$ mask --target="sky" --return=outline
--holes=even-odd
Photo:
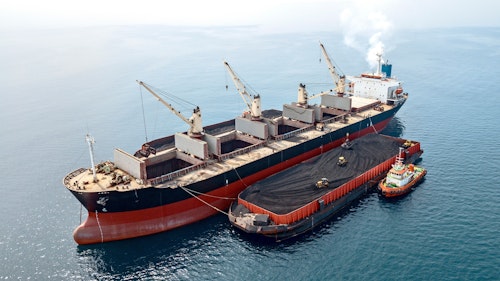
[[[215,26],[256,26],[264,32],[323,31],[345,28],[348,22],[350,28],[361,28],[368,23],[374,25],[384,21],[389,22],[391,26],[378,28],[405,29],[418,29],[440,27],[485,26],[500,26],[500,1],[492,0],[459,1],[455,0],[280,0],[209,0],[87,0],[83,1],[59,0],[0,0],[0,29],[14,29],[112,25],[157,24],[165,25],[206,27]]]

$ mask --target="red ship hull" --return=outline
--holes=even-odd
[[[320,154],[342,144],[343,139],[338,139],[323,146],[311,150],[293,158],[257,172],[238,181],[220,187],[210,192],[180,201],[156,207],[130,211],[118,212],[96,212],[89,211],[87,219],[73,231],[74,241],[81,245],[107,242],[133,238],[162,232],[187,225],[205,219],[218,213],[217,209],[227,211],[232,201],[223,198],[232,198],[236,199],[239,193],[244,190],[246,186]],[[392,116],[378,123],[350,135],[352,139],[371,133],[383,130],[391,120]]]

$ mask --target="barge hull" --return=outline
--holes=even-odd
[[[370,192],[376,184],[377,181],[373,180],[358,187],[325,208],[318,211],[312,215],[289,225],[281,225],[269,227],[264,226],[258,227],[251,226],[246,228],[236,224],[232,224],[244,232],[254,234],[260,234],[266,237],[271,238],[277,242],[279,242],[298,236],[312,230],[316,227],[322,224],[333,217],[346,207],[351,205],[354,201],[362,198],[366,194]],[[229,213],[229,220],[234,221],[235,217],[232,212],[233,206],[237,204],[236,202],[231,205]],[[381,175],[380,179],[383,178]]]
[[[389,170],[396,156],[394,156],[373,168],[326,194],[299,209],[287,214],[281,215],[276,214],[239,198],[239,201],[232,204],[230,208],[228,217],[231,224],[244,232],[251,234],[256,234],[273,239],[278,242],[288,239],[309,231],[329,219],[356,200],[362,198],[362,196],[371,191],[386,174]],[[273,224],[265,225],[257,225],[238,222],[238,217],[241,217],[241,209],[243,213],[264,214],[268,215]],[[420,148],[420,144],[418,142],[417,145],[407,150],[408,154],[404,162],[413,163],[421,156],[423,152]]]

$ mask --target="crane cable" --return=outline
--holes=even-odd
[[[163,90],[157,88],[144,82],[142,82],[143,84],[152,89],[156,93],[164,97],[170,101],[170,103],[174,103],[180,107],[178,110],[180,109],[184,110],[191,109],[191,107],[196,107],[196,105],[190,102],[175,95],[169,93]],[[187,104],[188,105],[190,106],[188,108]]]

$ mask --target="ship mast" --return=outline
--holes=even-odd
[[[399,152],[397,157],[396,158],[395,165],[394,163],[393,167],[398,168],[404,167],[403,166],[403,160],[404,160],[402,155],[403,151],[403,148],[401,147],[399,147]]]
[[[375,54],[377,55],[378,59],[377,58],[378,64],[377,71],[376,75],[382,75],[381,68],[382,58],[382,54],[380,53]]]
[[[203,129],[202,125],[201,110],[198,106],[193,110],[192,116],[188,119],[178,111],[170,104],[163,99],[145,83],[137,80],[136,82],[143,87],[155,97],[172,112],[191,127],[188,129],[188,135],[193,137],[197,137],[201,136]]]
[[[261,104],[260,95],[256,94],[257,95],[252,96],[248,93],[245,86],[232,69],[228,63],[224,60],[224,64],[232,79],[237,90],[247,106],[251,114],[251,120],[261,120]]]
[[[86,135],[86,140],[88,144],[89,148],[90,157],[92,169],[93,177],[93,182],[97,182],[96,170],[94,160],[94,154],[93,145],[95,142],[94,138],[89,134]]]

